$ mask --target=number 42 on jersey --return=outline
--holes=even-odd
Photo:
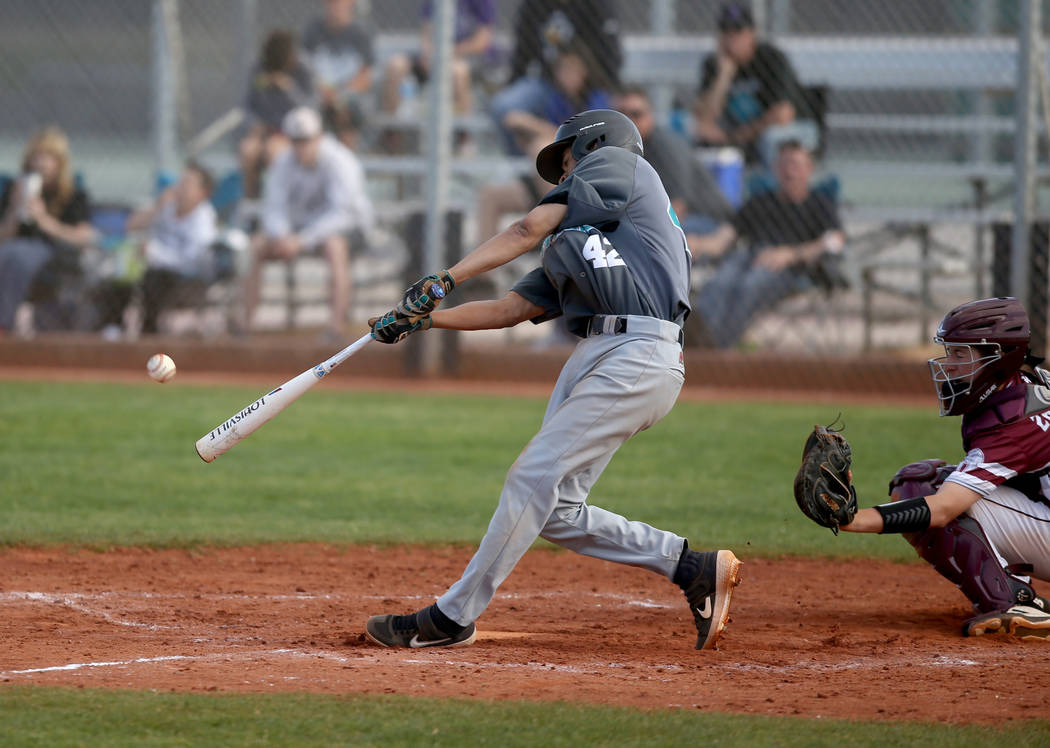
[[[626,264],[606,237],[599,234],[590,234],[582,249],[582,256],[593,264],[594,269],[621,266]]]

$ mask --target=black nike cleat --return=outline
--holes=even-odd
[[[685,593],[698,633],[696,648],[700,650],[716,648],[718,640],[728,622],[731,596],[734,588],[740,582],[739,571],[741,563],[730,550],[721,550],[716,552],[700,552],[700,571],[686,588]]]
[[[476,627],[472,622],[456,635],[449,635],[437,628],[432,616],[431,608],[427,607],[416,613],[405,615],[381,615],[371,617],[366,624],[366,634],[369,639],[382,646],[411,648],[464,646],[472,644],[476,637]]]

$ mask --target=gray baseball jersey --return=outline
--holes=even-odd
[[[571,329],[583,338],[564,367],[555,386],[539,433],[529,442],[508,473],[498,505],[479,548],[460,579],[437,602],[439,610],[462,626],[472,622],[485,610],[498,587],[538,536],[588,556],[645,568],[672,579],[685,543],[683,537],[587,504],[588,494],[617,449],[631,436],[658,422],[673,406],[684,380],[679,326],[688,313],[689,260],[685,240],[658,177],[647,162],[624,149],[606,146],[582,158],[567,179],[542,200],[567,204],[566,218],[543,252],[543,267],[525,277],[513,290],[545,310],[534,322],[565,314]],[[611,314],[598,326],[589,324],[592,315]]]
[[[525,276],[512,290],[545,309],[533,322],[538,323],[565,314],[569,331],[584,338],[588,320],[596,314],[645,316],[671,321],[681,326],[689,312],[690,257],[685,237],[657,173],[643,158],[619,147],[603,147],[584,157],[569,176],[542,199],[541,203],[566,203],[568,210],[557,232],[545,241],[541,257],[542,267]]]

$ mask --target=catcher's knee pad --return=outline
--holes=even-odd
[[[895,501],[928,496],[934,494],[950,473],[954,471],[955,466],[938,459],[928,459],[909,464],[899,469],[889,484],[889,494]]]
[[[977,521],[963,514],[942,528],[933,528],[908,538],[920,557],[932,565],[936,571],[960,588],[979,613],[1004,610],[1019,602],[1031,602],[1035,596],[1034,590],[1027,584],[1009,573],[1004,569]]]
[[[899,501],[934,495],[946,478],[954,471],[955,467],[939,459],[926,459],[903,466],[890,481],[888,492],[893,501]],[[903,537],[915,547],[921,533],[902,533]]]

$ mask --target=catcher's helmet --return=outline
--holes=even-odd
[[[638,155],[643,155],[642,139],[637,128],[629,118],[618,111],[607,109],[598,109],[581,112],[571,117],[561,124],[555,134],[553,142],[542,149],[536,157],[536,170],[542,178],[557,185],[562,175],[562,160],[565,148],[571,144],[573,157],[578,161],[591,151],[604,146],[616,146],[624,148]]]
[[[950,311],[940,323],[934,342],[944,345],[946,356],[929,359],[930,370],[941,405],[940,415],[960,415],[982,402],[1021,367],[1028,352],[1030,337],[1030,322],[1022,305],[1013,296],[978,300],[961,305]]]

